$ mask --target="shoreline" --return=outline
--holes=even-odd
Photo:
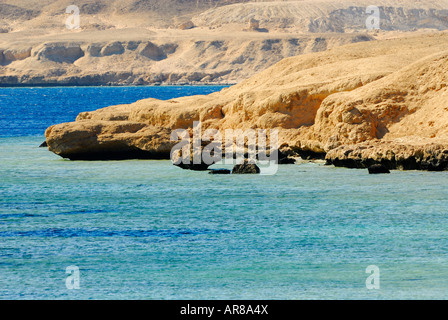
[[[61,88],[65,88],[74,87],[72,88],[81,87],[120,87],[118,88],[127,87],[220,87],[224,87],[233,86],[239,83],[225,83],[227,84],[219,83],[212,83],[196,84],[198,83],[167,84],[163,83],[159,84],[103,84],[99,83],[95,84],[75,84],[71,83],[69,84],[59,83],[37,84],[4,84],[0,83],[0,88]]]
[[[288,155],[288,159],[294,159],[297,163],[279,163],[280,166],[289,165],[287,164],[301,166],[299,165],[310,163],[348,169],[367,170],[370,166],[377,165],[382,165],[391,171],[412,172],[448,172],[448,160],[435,162],[433,159],[416,159],[412,157],[399,160],[382,158],[380,159],[373,159],[371,158],[361,159],[356,156],[341,158],[334,157],[334,153],[327,154],[322,154],[318,157],[314,158],[308,158],[303,152],[302,157],[297,154]],[[98,162],[103,161],[107,162],[124,161],[171,161],[169,155],[165,154],[156,155],[153,153],[149,153],[143,156],[138,157],[145,152],[134,152],[133,156],[129,157],[129,153],[124,152],[113,157],[99,157],[94,155],[84,154],[84,158],[80,155],[73,159],[61,158],[73,162]],[[0,139],[4,141],[11,139],[30,140],[29,144],[36,142],[45,141],[45,135],[33,135],[29,136],[0,136]],[[45,146],[39,146],[37,143],[34,148],[48,148]],[[448,154],[446,150],[442,150],[443,155]]]

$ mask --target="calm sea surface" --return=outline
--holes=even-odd
[[[342,169],[315,164],[281,166],[276,176],[218,176],[180,170],[167,161],[70,162],[36,146],[44,140],[43,133],[49,125],[74,119],[78,113],[114,104],[128,103],[145,97],[166,98],[217,91],[223,87],[165,87],[99,88],[0,88],[0,299],[417,299],[448,299],[448,173],[412,172],[394,172],[390,175],[370,176],[363,170]],[[366,268],[373,265],[380,269],[380,290],[366,289]],[[67,290],[68,266],[79,267],[80,289]]]

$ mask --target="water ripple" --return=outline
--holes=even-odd
[[[115,230],[85,229],[60,229],[51,228],[47,229],[28,231],[10,231],[0,232],[0,237],[35,237],[58,238],[90,237],[133,237],[137,238],[158,237],[172,237],[170,238],[185,236],[220,234],[230,233],[232,231],[226,230],[213,230],[201,229],[197,230],[185,229],[150,230]]]

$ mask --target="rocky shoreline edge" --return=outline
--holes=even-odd
[[[343,146],[338,147],[327,152],[316,152],[283,146],[283,149],[278,151],[279,156],[277,162],[279,165],[292,164],[297,164],[303,162],[308,162],[323,163],[328,166],[331,166],[354,169],[368,169],[376,166],[380,166],[388,170],[396,170],[407,171],[411,170],[430,171],[448,171],[448,146],[441,144],[435,144],[414,146],[382,141],[378,141],[372,145],[372,142],[355,145]],[[171,160],[170,152],[154,152],[135,149],[136,150],[100,152],[84,152],[62,156],[71,160],[94,161],[133,160],[131,159],[144,160]],[[197,167],[181,165],[177,165],[182,169],[200,171],[211,171],[212,174],[227,174],[232,172],[226,169],[209,169],[209,166],[201,165]],[[38,147],[45,148],[49,147],[46,140]]]
[[[41,77],[26,79],[16,76],[0,76],[0,88],[11,88],[50,87],[126,87],[128,86],[139,87],[180,86],[217,86],[228,87],[236,84],[236,82],[210,81],[190,81],[192,82],[178,81],[173,82],[165,81],[154,81],[148,80],[133,82],[126,79],[123,80],[118,77],[113,80],[107,79],[103,80],[101,76],[93,75],[95,76],[75,77],[61,81],[48,80]]]
[[[352,146],[342,146],[329,151],[326,156],[327,163],[337,167],[358,168],[367,168],[373,165],[380,164],[390,170],[412,170],[435,171],[448,171],[448,146],[442,144],[410,145],[400,144],[382,141],[379,141],[375,144],[369,143],[365,143]]]

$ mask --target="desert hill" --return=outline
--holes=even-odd
[[[240,28],[246,24],[248,18],[258,20],[261,25],[270,30],[281,30],[285,32],[313,33],[365,31],[366,27],[366,10],[370,5],[378,6],[381,20],[380,28],[387,31],[394,30],[406,31],[425,28],[443,30],[448,27],[448,19],[447,2],[438,0],[413,1],[403,0],[394,1],[380,0],[375,2],[363,0],[344,1],[338,0],[302,0],[304,1],[263,2],[239,3],[210,9],[194,17],[193,22],[199,26],[206,26],[214,28],[228,28],[232,26]]]
[[[280,142],[283,151],[297,154],[310,153],[325,155],[330,163],[353,167],[362,167],[379,161],[392,168],[442,170],[448,167],[448,138],[446,108],[448,101],[447,83],[448,61],[448,33],[440,33],[429,36],[415,36],[404,38],[352,44],[321,52],[285,59],[264,71],[237,85],[207,96],[188,97],[164,101],[152,99],[142,100],[130,105],[115,106],[92,112],[81,113],[75,122],[52,126],[45,132],[50,150],[64,157],[75,159],[98,159],[136,157],[167,157],[173,144],[170,140],[170,134],[174,129],[191,128],[193,121],[201,121],[204,128],[232,129],[261,128],[277,128],[280,133]]]
[[[291,1],[203,0],[80,0],[75,3],[69,0],[2,0],[0,4],[1,28],[12,31],[28,31],[38,29],[48,29],[63,30],[61,22],[66,20],[65,8],[74,3],[79,7],[84,29],[127,28],[154,27],[162,29],[176,26],[180,23],[191,19],[198,26],[212,29],[233,25],[246,26],[250,18],[259,20],[262,26],[270,29],[291,30],[295,32],[341,32],[357,30],[365,30],[366,9],[373,2],[365,0],[313,0]],[[380,8],[382,23],[381,30],[407,30],[424,28],[447,29],[447,0],[437,0],[412,1],[408,0],[378,0],[373,4]]]
[[[100,28],[153,27],[166,28],[184,20],[189,19],[195,14],[211,8],[247,1],[243,0],[80,0],[75,2],[68,0],[44,0],[40,1],[34,0],[1,0],[0,5],[1,24],[3,28],[7,28],[14,31],[49,28],[62,29],[60,23],[66,19],[65,10],[69,5],[77,5],[85,22],[85,28]]]
[[[294,56],[309,52],[317,52],[340,45],[372,40],[372,36],[355,34],[290,36],[280,35],[246,35],[241,32],[240,36],[220,35],[219,40],[200,31],[188,36],[177,30],[163,32],[162,34],[147,30],[143,31],[126,29],[113,32],[113,38],[101,31],[85,32],[82,36],[89,34],[95,41],[86,41],[77,36],[72,36],[69,41],[64,35],[52,36],[50,40],[27,38],[14,40],[14,45],[0,51],[0,84],[7,85],[27,84],[116,85],[236,83],[287,57]]]
[[[72,2],[68,0],[1,0],[0,5],[0,85],[137,85],[160,84],[210,84],[237,83],[267,68],[285,58],[313,52],[317,52],[352,43],[405,36],[407,32],[430,34],[435,31],[447,29],[448,23],[448,0],[401,1],[383,0],[377,1],[381,18],[381,31],[367,31],[365,21],[369,15],[365,10],[372,3],[362,0],[320,0],[251,2],[236,0],[99,0],[81,0],[77,2],[80,12],[80,29],[66,30],[65,21],[71,15],[64,12]]]

